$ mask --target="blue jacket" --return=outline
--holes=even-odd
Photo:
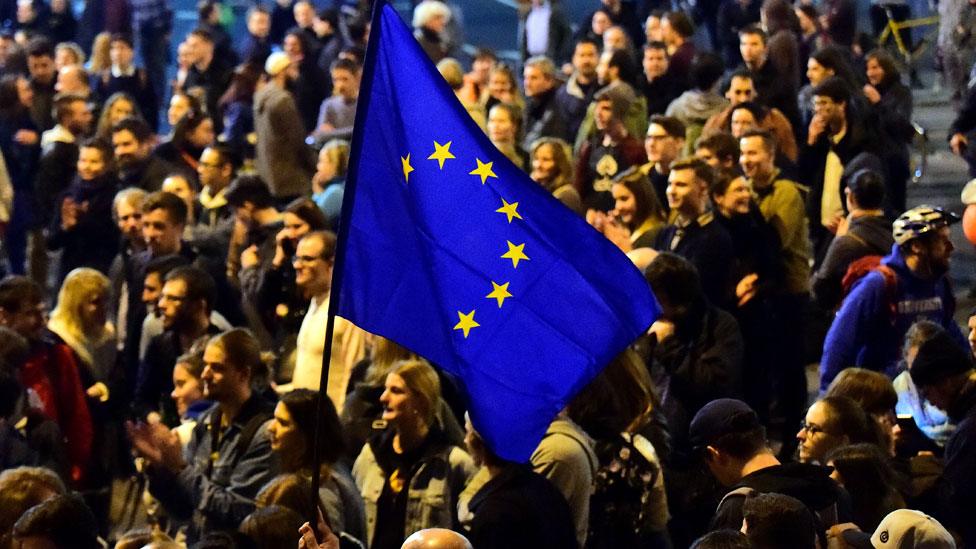
[[[820,387],[822,393],[838,373],[845,368],[855,366],[883,372],[893,377],[897,373],[896,368],[904,335],[912,324],[920,320],[929,320],[941,325],[965,347],[966,341],[953,318],[955,304],[948,277],[944,276],[934,281],[918,278],[908,268],[898,246],[894,245],[891,253],[881,261],[898,275],[895,296],[896,312],[893,319],[883,277],[880,272],[871,272],[856,283],[842,304],[826,336],[820,369]]]

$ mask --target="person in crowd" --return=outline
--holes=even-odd
[[[526,172],[529,168],[529,156],[522,147],[522,118],[514,106],[506,103],[498,103],[492,107],[488,114],[486,132],[493,145],[515,165]]]
[[[846,209],[849,213],[840,226],[811,282],[814,299],[823,310],[834,310],[839,306],[844,295],[843,278],[855,262],[867,256],[884,256],[890,251],[894,242],[891,222],[884,213],[885,184],[882,175],[875,171],[865,169],[856,173],[849,181],[845,193]]]
[[[667,47],[662,41],[650,41],[643,46],[642,66],[644,79],[641,88],[647,103],[648,114],[652,115],[663,114],[669,104],[681,94],[683,86],[679,85],[674,75],[669,69],[669,59],[667,53]]]
[[[721,529],[712,531],[697,539],[690,547],[692,549],[752,549],[753,545],[747,535],[737,529],[730,529]]]
[[[861,368],[849,368],[842,371],[829,386],[824,396],[845,396],[855,401],[868,415],[874,422],[874,426],[882,444],[882,449],[892,458],[896,453],[895,445],[900,428],[896,422],[895,407],[899,399],[891,379],[882,373]]]
[[[946,444],[944,457],[945,461],[942,477],[943,487],[940,494],[947,524],[961,535],[966,544],[970,544],[976,537],[976,530],[970,516],[964,510],[972,507],[976,493],[976,459],[973,453],[972,442],[976,436],[976,371],[971,353],[946,332],[941,332],[920,345],[916,356],[909,371],[912,379],[922,395],[935,406],[946,411],[950,418],[958,426]]]
[[[308,193],[315,163],[312,153],[306,146],[304,127],[295,101],[287,90],[288,83],[294,79],[289,68],[292,63],[286,54],[271,54],[265,64],[265,71],[270,79],[254,97],[255,130],[258,135],[267,136],[275,135],[276,139],[261,139],[257,141],[255,164],[258,173],[270,188],[273,197],[280,201],[286,201]]]
[[[237,63],[236,54],[231,46],[231,37],[225,29],[221,21],[221,3],[214,0],[205,0],[197,5],[198,27],[206,30],[210,33],[214,46],[214,57],[225,60],[231,63]]]
[[[834,469],[833,477],[851,495],[853,521],[862,531],[873,531],[889,513],[905,507],[905,502],[897,487],[900,483],[897,475],[888,463],[888,456],[876,445],[868,443],[862,443],[838,447],[827,454],[827,465]]]
[[[823,5],[823,14],[821,19],[824,29],[832,43],[849,50],[854,46],[857,28],[857,8],[855,3],[849,0],[830,0]]]
[[[112,133],[112,129],[116,124],[129,117],[144,118],[134,98],[125,92],[116,92],[108,97],[104,102],[102,110],[95,125],[95,136],[111,142]]]
[[[575,45],[572,60],[572,73],[563,85],[557,90],[555,99],[558,115],[565,122],[567,141],[574,141],[581,125],[586,115],[587,108],[600,86],[596,69],[599,59],[599,45],[591,39],[586,38],[578,40]]]
[[[976,157],[969,148],[969,136],[976,127],[976,87],[970,87],[962,101],[961,106],[948,131],[950,148],[955,155],[963,157],[968,164],[970,177],[976,176]]]
[[[912,122],[913,102],[911,90],[901,82],[901,75],[893,58],[886,50],[874,50],[865,56],[865,69],[867,81],[862,90],[868,106],[867,113],[868,119],[880,127],[880,134],[886,138],[886,143],[891,147],[885,156],[887,178],[886,211],[900,213],[906,209],[906,188],[909,177],[909,155],[908,146],[916,135]]]
[[[656,386],[660,392],[662,409],[666,418],[675,451],[685,453],[689,452],[688,427],[691,419],[700,408],[713,399],[725,395],[738,395],[741,390],[743,342],[737,323],[731,315],[709,303],[702,289],[698,272],[691,262],[675,254],[663,252],[645,270],[645,277],[662,308],[662,316],[650,327],[645,352],[645,360],[648,364]]]
[[[214,143],[216,135],[215,121],[208,114],[191,111],[179,119],[170,138],[160,143],[153,151],[153,156],[157,157],[174,167],[174,171],[181,172],[187,177],[195,180],[200,156],[204,149]]]
[[[322,103],[332,87],[328,80],[329,73],[320,69],[317,64],[318,46],[312,30],[302,30],[299,26],[288,31],[282,43],[282,52],[286,54],[291,64],[290,69],[295,74],[289,89],[294,99],[303,124],[301,128],[304,134],[311,133],[316,127],[316,122]],[[314,18],[314,9],[310,2],[303,3]]]
[[[764,129],[771,132],[776,138],[777,150],[790,162],[796,162],[798,155],[798,150],[791,123],[778,109],[749,109],[749,113],[740,113],[740,116],[752,115],[753,120],[748,124],[736,124],[739,129],[738,134],[733,126],[732,115],[739,105],[757,101],[758,99],[751,72],[741,69],[734,72],[729,79],[725,97],[730,103],[729,107],[708,119],[702,130],[702,135],[707,136],[717,132],[732,133],[734,137],[739,138],[744,131],[743,127]],[[752,110],[759,110],[760,116],[753,114]]]
[[[559,115],[556,98],[557,86],[557,67],[549,57],[532,57],[526,61],[524,69],[524,83],[526,99],[526,106],[523,117],[524,136],[522,142],[522,148],[527,150],[539,139],[545,137],[566,138],[570,137],[563,120]]]
[[[55,496],[25,511],[13,526],[13,541],[17,547],[53,547],[58,549],[72,547],[80,549],[100,549],[102,545],[99,539],[97,520],[82,498],[74,493]]]
[[[722,75],[723,70],[720,58],[715,54],[704,52],[698,54],[694,57],[688,73],[689,88],[673,101],[669,105],[665,111],[667,116],[678,118],[685,125],[686,131],[685,138],[687,144],[693,144],[702,132],[704,126],[708,119],[724,110],[728,105],[728,101],[716,92],[716,86]]]
[[[850,521],[849,495],[830,478],[831,468],[802,462],[781,463],[768,446],[764,427],[759,423],[757,414],[743,402],[734,399],[722,398],[708,403],[695,416],[691,423],[690,432],[692,444],[701,449],[704,460],[710,472],[722,485],[730,490],[722,499],[713,517],[710,530],[742,527],[745,505],[748,498],[757,494],[774,493],[796,498],[817,514],[821,528]]]
[[[216,292],[214,280],[203,269],[191,266],[181,266],[167,272],[158,300],[158,309],[162,318],[163,332],[150,340],[143,360],[138,370],[134,406],[141,415],[153,411],[161,411],[164,419],[168,424],[175,425],[178,419],[169,396],[173,389],[171,375],[173,367],[180,356],[188,352],[199,339],[216,335],[221,331],[210,319]]]
[[[303,521],[302,517],[294,510],[284,506],[276,505],[270,505],[256,510],[247,516],[241,524],[238,531],[242,534],[257,547],[285,547],[294,544],[295,533]]]
[[[561,139],[553,138],[541,138],[533,143],[530,151],[531,163],[530,177],[549,191],[566,206],[578,214],[583,214],[582,205],[579,193],[573,185],[574,180],[571,148],[569,144]]]
[[[624,123],[624,117],[627,111],[628,102],[617,95],[611,90],[603,89],[594,98],[594,122],[597,132],[583,143],[577,158],[575,173],[575,187],[582,197],[584,208],[608,211],[612,206],[611,183],[613,177],[630,167],[642,165],[646,159],[639,141],[629,132]],[[581,128],[581,132],[586,128],[585,124]],[[624,89],[621,85],[616,89]]]
[[[766,45],[767,55],[774,68],[780,73],[794,91],[799,89],[801,81],[801,74],[799,36],[800,31],[799,23],[792,4],[783,0],[766,0],[762,3],[760,11],[762,28],[766,31],[768,39]]]
[[[661,20],[662,41],[666,44],[669,58],[669,71],[674,75],[679,89],[683,91],[691,87],[690,76],[692,63],[697,51],[693,38],[695,30],[692,20],[686,13],[679,11],[672,11],[665,14]]]
[[[194,224],[188,227],[189,231],[188,242],[203,252],[216,257],[222,262],[226,261],[226,255],[233,229],[233,213],[226,199],[226,193],[235,175],[237,158],[230,147],[218,144],[207,147],[201,154],[197,168],[197,173],[201,188],[193,209],[200,209]]]
[[[448,43],[446,32],[448,24],[452,17],[451,9],[444,3],[437,1],[425,1],[417,4],[414,9],[412,23],[414,30],[414,35],[427,55],[435,64],[451,54],[450,50],[453,45]]]
[[[506,103],[514,105],[521,110],[524,106],[524,98],[521,93],[516,75],[512,68],[505,64],[499,63],[494,66],[490,73],[488,82],[487,93],[483,99],[485,112],[489,112],[492,107],[498,103]]]
[[[203,382],[201,378],[204,366],[202,353],[198,351],[192,351],[177,358],[172,371],[172,377],[173,389],[169,395],[173,402],[179,418],[179,424],[171,430],[177,435],[184,450],[188,445],[194,429],[203,413],[212,406],[213,402],[207,399],[204,394]]]
[[[795,13],[799,27],[799,56],[800,66],[805,68],[813,53],[829,45],[829,38],[824,31],[818,7],[811,5],[801,5],[794,8]]]
[[[108,275],[111,282],[111,294],[112,298],[109,302],[110,317],[114,323],[119,344],[125,341],[125,328],[127,324],[128,288],[125,277],[130,261],[135,254],[145,249],[145,242],[142,236],[142,205],[147,193],[141,189],[129,187],[119,191],[114,197],[112,217],[119,230],[120,238],[116,255],[109,269]]]
[[[820,368],[820,384],[823,391],[842,369],[853,365],[893,375],[899,354],[899,346],[911,324],[921,319],[927,319],[943,326],[960,345],[965,345],[965,338],[953,318],[955,303],[947,277],[953,245],[949,239],[949,225],[958,221],[958,217],[940,208],[920,206],[903,213],[893,224],[894,245],[890,254],[881,259],[881,267],[866,274],[845,299],[832,324],[825,340]]]
[[[611,190],[614,201],[614,208],[607,214],[597,211],[588,212],[587,221],[611,240],[625,253],[640,248],[652,248],[658,232],[665,226],[665,213],[647,177],[642,174],[639,167],[633,167],[615,176]]]
[[[346,44],[346,40],[342,32],[340,21],[340,13],[338,9],[331,7],[326,7],[318,11],[313,22],[313,29],[320,48],[317,60],[318,67],[323,71],[328,71]]]
[[[956,428],[944,410],[939,409],[921,395],[919,390],[912,380],[910,370],[921,344],[944,330],[941,325],[928,320],[922,320],[913,324],[906,333],[902,349],[905,368],[892,382],[898,398],[895,408],[896,418],[906,418],[910,416],[923,436],[911,438],[911,433],[905,432],[899,426],[900,436],[896,441],[901,454],[914,453],[913,451],[927,450],[939,453]]]
[[[83,482],[88,472],[92,450],[93,427],[85,392],[72,350],[67,345],[58,343],[45,331],[44,318],[44,304],[46,297],[39,285],[26,277],[13,275],[0,280],[0,325],[10,328],[26,339],[31,347],[29,355],[19,368],[19,378],[23,386],[33,392],[37,397],[36,405],[48,419],[55,421],[65,437],[69,468],[67,481],[77,486]]]
[[[30,87],[33,92],[33,99],[28,106],[31,118],[36,128],[42,131],[49,129],[55,124],[52,115],[53,100],[56,93],[55,86],[58,75],[54,57],[54,46],[46,37],[36,37],[31,39],[26,46],[28,71]]]
[[[711,304],[723,308],[728,307],[732,296],[730,269],[732,265],[732,243],[730,237],[723,227],[714,221],[714,214],[709,208],[709,188],[715,177],[713,170],[700,159],[689,157],[672,162],[666,194],[671,213],[669,218],[670,223],[659,232],[654,244],[655,250],[671,252],[687,259],[698,272],[702,290]]]
[[[131,36],[120,33],[112,34],[110,54],[112,64],[111,68],[94,76],[97,82],[95,89],[96,96],[103,99],[108,98],[116,93],[123,92],[136,99],[138,106],[138,110],[146,119],[154,131],[158,130],[158,121],[159,103],[153,86],[146,69],[134,65],[135,54],[134,43]]]
[[[628,350],[616,357],[569,405],[569,415],[594,438],[594,449],[599,459],[599,467],[594,478],[594,492],[591,497],[587,547],[619,547],[623,546],[662,547],[670,546],[667,532],[668,506],[661,460],[655,446],[667,446],[663,431],[657,423],[659,411],[653,385],[645,365],[635,351]],[[652,443],[642,432],[646,432],[657,441]]]
[[[118,187],[117,180],[112,169],[112,149],[109,144],[96,138],[80,143],[77,165],[77,174],[67,189],[62,192],[55,201],[57,205],[48,235],[47,245],[50,250],[62,249],[57,280],[61,282],[71,270],[80,267],[90,267],[106,274],[118,250],[119,233],[117,225],[112,219],[112,206]]]
[[[898,509],[888,514],[871,534],[851,528],[845,529],[841,528],[842,543],[850,547],[873,547],[885,543],[906,547],[918,548],[931,546],[936,547],[957,547],[956,538],[935,518],[917,510],[905,509]]]
[[[717,52],[721,54],[727,67],[735,67],[742,63],[742,59],[739,49],[739,31],[745,27],[760,22],[760,7],[761,3],[757,0],[728,0],[720,3],[716,17],[719,31],[719,43],[714,45]]]
[[[114,162],[118,168],[121,187],[135,187],[147,192],[154,192],[160,189],[165,178],[178,169],[156,155],[152,154],[154,138],[150,126],[141,118],[129,117],[112,126],[111,139],[114,150]]]
[[[336,59],[330,68],[332,87],[332,95],[324,100],[319,111],[315,130],[311,135],[320,142],[326,142],[335,138],[350,140],[352,133],[352,129],[355,119],[357,100],[359,92],[361,72],[360,67],[353,62],[345,59]]]
[[[769,36],[759,25],[750,25],[739,31],[740,43],[739,47],[743,62],[743,67],[752,74],[754,86],[759,99],[768,107],[777,109],[784,114],[794,128],[798,128],[801,122],[797,101],[799,69],[795,69],[796,75],[792,74],[793,69],[776,65],[779,61],[771,58],[769,46]],[[783,56],[795,64],[796,49],[793,48]],[[790,32],[785,29],[781,32]]]
[[[622,108],[621,120],[625,128],[633,136],[643,135],[647,125],[647,112],[645,98],[636,91],[637,66],[631,54],[624,50],[605,50],[600,56],[597,68],[598,81],[601,87],[598,93],[603,92],[612,95]],[[576,137],[575,149],[580,150],[584,141],[600,131],[596,124],[596,100],[589,107]]]
[[[220,98],[217,105],[222,122],[223,130],[218,136],[218,141],[230,147],[239,156],[252,160],[254,156],[254,145],[252,141],[256,139],[254,131],[254,97],[262,72],[259,65],[251,63],[245,63],[235,68],[230,85],[225,93]]]
[[[248,64],[262,65],[273,50],[268,36],[271,29],[271,14],[268,7],[262,4],[255,4],[248,9],[245,18],[245,22],[247,33],[246,37],[237,53],[241,61]]]
[[[560,492],[544,477],[526,465],[505,460],[492,451],[472,425],[469,417],[465,419],[466,445],[476,465],[486,469],[490,478],[472,498],[467,507],[473,515],[467,533],[475,547],[494,548],[517,547],[531,548],[543,546],[574,547],[577,543],[572,515],[568,505]]]
[[[0,474],[0,543],[5,547],[10,547],[12,543],[13,528],[18,519],[28,510],[54,497],[68,493],[63,480],[49,468],[33,466],[21,466],[2,470]]]
[[[847,53],[842,49],[834,45],[827,45],[813,51],[807,59],[805,76],[807,83],[800,89],[797,99],[802,119],[802,125],[796,129],[803,132],[808,127],[813,115],[813,89],[826,79],[832,76],[839,77],[850,86],[852,93],[860,88],[860,84],[850,65]]]
[[[486,114],[480,101],[480,94],[475,91],[475,84],[465,74],[460,62],[453,58],[446,58],[437,63],[438,71],[452,89],[460,102],[467,112],[484,132],[486,121]],[[467,77],[470,82],[466,82]]]
[[[648,176],[656,195],[666,212],[670,212],[670,207],[666,198],[667,194],[668,180],[673,162],[681,157],[685,146],[686,127],[682,121],[674,117],[659,115],[655,115],[650,118],[644,145],[648,163],[642,166],[642,171]]]
[[[464,450],[445,441],[436,421],[436,403],[440,395],[440,384],[436,373],[425,361],[413,360],[398,363],[387,376],[380,400],[384,407],[382,418],[390,427],[371,436],[356,461],[352,471],[365,504],[367,537],[370,547],[378,549],[399,547],[403,538],[420,529],[432,527],[455,527],[458,523],[456,505],[461,491],[474,473],[474,463]]]
[[[29,235],[32,240],[41,235],[33,218],[34,206],[34,176],[41,151],[39,127],[33,121],[30,110],[36,103],[33,84],[23,76],[7,75],[0,78],[0,152],[3,156],[14,192],[9,222],[3,238],[11,273],[25,274],[27,265]],[[31,248],[35,252],[44,245],[37,241]],[[34,63],[42,62],[35,59]]]
[[[167,106],[166,115],[167,122],[171,128],[174,128],[181,118],[188,113],[193,112],[204,112],[205,106],[201,104],[200,100],[196,95],[181,91],[174,91]]]
[[[235,227],[228,253],[227,272],[238,280],[245,295],[253,295],[257,283],[270,264],[276,235],[282,228],[282,214],[275,206],[273,197],[266,183],[257,175],[240,175],[232,182],[225,195],[228,205],[233,209],[235,218]]]
[[[311,481],[315,443],[319,445],[319,453],[321,461],[319,497],[324,516],[333,530],[360,540],[365,537],[365,520],[362,500],[351,476],[339,461],[344,451],[342,427],[332,402],[323,402],[322,414],[317,418],[317,393],[309,390],[297,389],[283,395],[275,409],[274,417],[269,426],[272,450],[278,455],[281,463],[282,474],[262,489],[257,498],[259,504],[277,501],[284,505],[289,491],[286,487],[293,477],[301,479],[300,485]],[[307,492],[299,495],[304,498]]]
[[[191,65],[183,85],[184,90],[199,88],[203,89],[203,103],[208,113],[216,113],[218,100],[226,90],[230,83],[234,61],[225,57],[216,56],[215,36],[207,28],[199,27],[188,33],[185,42],[189,47]]]
[[[89,76],[83,67],[76,65],[70,65],[58,71],[55,87],[56,94],[67,93],[75,94],[82,97],[87,101],[95,100],[89,81]]]
[[[535,0],[520,7],[519,12],[519,49],[522,61],[538,56],[544,56],[550,59],[557,66],[562,66],[570,61],[572,54],[572,30],[563,7],[559,1]]]
[[[804,502],[790,496],[773,492],[760,494],[744,501],[742,509],[743,519],[742,530],[746,535],[752,547],[771,549],[801,548],[806,549],[813,549],[819,546],[818,542],[817,519]]]
[[[319,152],[315,175],[313,176],[312,183],[313,192],[311,198],[322,211],[326,218],[327,228],[334,231],[338,229],[339,220],[344,195],[346,174],[348,169],[350,153],[350,146],[347,141],[339,140],[332,140],[324,144]]]
[[[184,453],[177,437],[161,424],[130,424],[128,429],[134,450],[146,459],[150,491],[173,517],[191,520],[187,538],[192,542],[206,532],[217,530],[233,530],[254,508],[253,498],[261,488],[277,474],[280,464],[271,446],[268,428],[272,416],[271,405],[251,389],[254,378],[264,369],[257,340],[247,330],[236,328],[211,339],[204,350],[204,395],[216,403],[201,416]],[[223,429],[224,436],[212,436]]]
[[[740,153],[738,140],[728,133],[721,132],[701,137],[695,142],[695,156],[703,160],[716,171],[719,176],[717,180],[725,178],[730,181],[741,175],[739,164]]]
[[[798,449],[798,460],[802,463],[827,464],[827,454],[835,449],[849,444],[860,443],[868,443],[877,446],[880,442],[876,426],[863,409],[853,400],[844,396],[827,396],[815,402],[809,408],[796,436],[800,443]]]

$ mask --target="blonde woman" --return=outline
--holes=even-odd
[[[312,180],[313,193],[312,199],[325,215],[327,220],[327,226],[332,230],[336,229],[344,195],[345,178],[347,173],[350,154],[350,144],[344,140],[335,139],[327,142],[319,152],[316,170]]]
[[[132,96],[124,92],[117,92],[108,97],[104,104],[96,126],[96,136],[106,140],[111,141],[112,135],[112,129],[115,124],[128,117],[133,117],[144,118]]]
[[[87,68],[89,74],[98,74],[111,68],[112,64],[110,55],[111,37],[111,33],[107,32],[102,32],[95,36],[92,46],[92,53]]]

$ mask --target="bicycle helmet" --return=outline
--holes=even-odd
[[[896,244],[900,245],[925,234],[960,221],[959,216],[940,207],[924,205],[910,209],[902,214],[894,221],[892,233]]]

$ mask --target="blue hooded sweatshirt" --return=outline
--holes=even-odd
[[[896,311],[892,316],[883,275],[875,270],[857,281],[843,302],[826,336],[820,369],[820,389],[823,393],[837,374],[843,369],[856,366],[886,373],[893,378],[897,373],[897,366],[904,336],[912,324],[920,320],[930,320],[942,326],[965,347],[968,343],[953,318],[955,303],[948,277],[944,275],[933,281],[918,278],[907,266],[898,246],[894,245],[890,254],[882,259],[882,264],[891,268],[897,274],[897,286],[894,292]]]

